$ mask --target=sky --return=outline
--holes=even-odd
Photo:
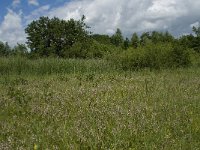
[[[192,33],[192,26],[199,26],[200,18],[199,7],[200,9],[200,0],[0,0],[0,41],[7,42],[12,46],[16,45],[18,43],[26,43],[26,36],[24,30],[30,22],[37,19],[41,16],[56,17],[67,20],[73,18],[77,20],[81,19],[82,14],[86,16],[85,22],[91,27],[90,29],[93,33],[106,34],[112,35],[119,27],[122,31],[124,36],[130,37],[134,32],[139,33],[146,32],[155,30],[160,31],[168,31],[175,36],[179,36]]]

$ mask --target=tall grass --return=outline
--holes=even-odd
[[[101,59],[102,60],[94,59],[85,60],[79,59],[69,59],[51,58],[32,60],[26,58],[20,57],[11,57],[9,58],[0,58],[0,75],[49,75],[53,74],[80,73],[84,73],[91,72],[95,73],[96,72],[100,73],[104,72],[108,72],[116,69],[116,65],[111,65],[108,61]]]
[[[8,76],[8,80],[0,75],[0,149],[8,150],[13,149],[106,149],[164,149],[169,150],[174,149],[189,150],[199,150],[200,144],[200,69],[191,69],[184,69],[159,71],[149,71],[145,70],[137,72],[118,72],[82,74],[77,73],[73,74],[56,74],[48,75],[43,78],[40,76]]]
[[[0,145],[0,149],[8,150],[13,149],[156,149],[190,149],[195,150],[200,148],[200,75],[199,60],[196,54],[190,54],[193,61],[193,67],[185,68],[162,70],[152,70],[146,69],[135,72],[131,71],[122,71],[121,67],[104,60],[91,60],[59,59],[53,58],[32,60],[18,57],[12,58],[0,58]]]

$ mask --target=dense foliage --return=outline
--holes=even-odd
[[[21,44],[17,43],[17,45],[12,48],[9,46],[7,42],[6,43],[0,42],[0,57],[16,56],[27,56],[29,55],[27,47],[25,44]]]
[[[56,18],[49,19],[48,17],[41,17],[39,20],[31,22],[25,30],[28,36],[28,38],[27,36],[28,42],[27,43],[31,50],[31,52],[40,56],[45,56],[45,57],[49,56],[68,57],[85,57],[85,54],[89,47],[88,48],[89,40],[89,34],[86,30],[87,27],[84,22],[84,15],[83,17],[80,21],[76,21],[73,19],[71,19],[67,21]]]
[[[0,56],[8,56],[10,54],[11,50],[11,49],[8,44],[9,43],[5,43],[5,44],[2,42],[0,42]]]
[[[184,47],[179,45],[177,46],[173,45],[169,43],[163,44],[165,43],[156,44],[152,43],[145,46],[140,47],[136,48],[138,49],[130,48],[126,51],[122,51],[121,53],[117,53],[110,55],[109,59],[112,59],[114,63],[125,70],[137,70],[143,68],[157,69],[166,68],[186,67],[187,66],[192,62],[190,62],[190,58],[189,51]]]
[[[12,49],[7,43],[0,42],[0,56],[21,56],[31,58],[48,57],[71,58],[80,58],[84,59],[89,58],[104,58],[108,59],[112,62],[117,64],[124,69],[128,69],[153,68],[157,69],[159,68],[184,67],[190,65],[191,61],[191,53],[199,55],[200,51],[200,27],[193,27],[194,34],[186,35],[179,38],[175,38],[168,32],[159,32],[155,31],[149,32],[145,32],[140,35],[134,32],[130,38],[124,38],[122,31],[118,28],[114,34],[110,36],[109,35],[93,34],[87,30],[89,27],[84,23],[85,17],[84,15],[82,19],[77,21],[73,19],[67,20],[63,20],[56,18],[41,17],[37,20],[30,23],[25,30],[27,34],[27,45],[19,44]]]

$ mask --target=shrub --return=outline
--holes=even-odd
[[[11,49],[7,42],[5,43],[4,43],[0,41],[0,57],[4,56],[8,56],[11,52]]]
[[[186,67],[190,65],[191,64],[190,53],[188,49],[183,46],[176,44],[178,45],[173,46],[173,48],[171,52],[169,54],[169,67]]]
[[[64,57],[67,58],[84,58],[82,59],[87,58],[102,58],[107,55],[107,54],[112,52],[114,50],[114,46],[102,44],[94,40],[91,40],[90,43],[82,44],[84,43],[77,42],[73,44],[71,48],[66,48],[68,49],[63,51],[65,51],[64,53]]]
[[[108,54],[112,52],[113,48],[113,46],[100,43],[94,40],[91,45],[89,51],[88,56],[91,58],[102,58]]]
[[[23,56],[23,57],[28,55],[28,50],[25,44],[21,44],[17,43],[17,45],[13,48],[12,53],[13,55],[18,56]]]
[[[118,53],[113,56],[110,57],[111,60],[120,67],[124,70],[136,70],[144,68],[157,69],[165,68],[184,67],[189,65],[190,63],[190,56],[188,50],[182,46],[178,45],[166,44],[152,44],[152,43],[143,47],[139,47],[136,49],[130,48],[126,51],[122,51],[121,53]]]

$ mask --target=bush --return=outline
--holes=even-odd
[[[113,46],[100,43],[94,40],[91,45],[89,51],[88,56],[91,58],[101,58],[105,57],[105,56],[113,51]]]
[[[114,50],[114,46],[102,44],[94,40],[89,41],[91,42],[85,44],[84,42],[84,44],[79,42],[74,43],[71,48],[66,48],[68,49],[64,50],[64,57],[67,58],[83,58],[81,59],[90,58],[102,58],[113,51]]]
[[[184,67],[189,65],[190,63],[190,56],[188,50],[182,46],[178,45],[166,44],[152,44],[152,43],[142,47],[140,47],[136,49],[131,48],[126,51],[122,51],[122,52],[110,57],[110,60],[116,64],[124,70],[136,70],[144,68],[156,69],[167,68]]]
[[[7,44],[9,43],[4,43],[0,41],[0,57],[5,56],[7,56],[11,53],[11,49],[9,45]]]
[[[17,45],[13,48],[12,53],[13,55],[18,56],[23,56],[23,57],[28,55],[28,50],[25,44],[21,44],[17,43]]]
[[[183,46],[176,44],[178,45],[173,46],[173,48],[171,52],[169,54],[169,67],[186,67],[190,65],[191,63],[190,53],[189,49],[188,49]]]

